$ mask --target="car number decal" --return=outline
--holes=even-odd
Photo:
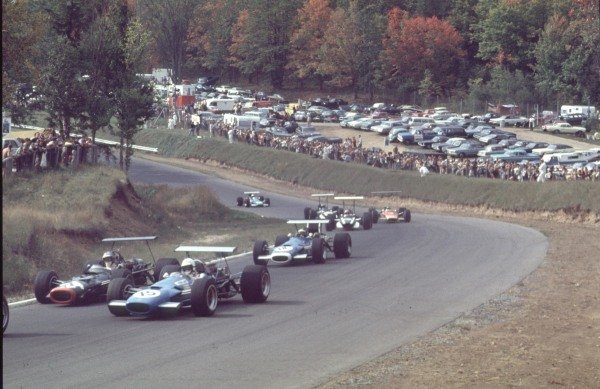
[[[160,295],[160,291],[156,290],[152,290],[150,289],[148,290],[142,290],[135,293],[135,296],[141,298],[149,298],[156,297]]]

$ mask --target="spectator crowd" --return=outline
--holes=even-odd
[[[241,129],[218,121],[210,124],[210,133],[227,138],[231,142],[237,141],[253,145],[306,154],[318,158],[365,164],[379,168],[399,170],[411,170],[420,172],[422,176],[432,173],[515,181],[536,181],[541,182],[549,180],[583,180],[600,181],[600,169],[597,165],[593,170],[583,166],[576,168],[569,168],[564,165],[549,165],[527,161],[515,162],[494,161],[490,159],[480,158],[475,159],[448,157],[444,155],[439,155],[402,152],[395,146],[391,152],[378,148],[363,148],[360,140],[355,137],[343,139],[341,143],[330,143],[322,141],[310,141],[294,135],[287,137],[274,136],[263,129]]]

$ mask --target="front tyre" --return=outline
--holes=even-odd
[[[211,277],[204,277],[202,278],[196,279],[192,285],[191,292],[191,309],[195,316],[212,316],[215,312],[218,305],[218,292],[216,287],[215,280]]]
[[[125,300],[129,297],[131,288],[133,288],[133,284],[131,278],[113,278],[110,282],[107,291],[107,295],[106,299],[107,303],[113,300]],[[111,313],[115,313],[111,311]]]
[[[326,256],[325,251],[325,243],[323,239],[319,237],[313,239],[311,249],[311,255],[314,263],[317,264],[321,264],[325,263]]]
[[[241,197],[237,197],[237,206],[243,206],[244,204],[244,199]]]
[[[350,234],[346,233],[338,233],[334,235],[333,245],[333,249],[336,259],[349,258],[351,254],[351,248],[352,244]]]
[[[411,211],[407,209],[404,212],[404,221],[405,223],[409,223],[411,220]]]
[[[365,212],[363,215],[363,220],[362,218],[363,226],[364,230],[368,230],[372,228],[373,221],[372,216],[373,215],[369,212]]]
[[[270,275],[266,266],[258,265],[249,265],[244,268],[241,276],[240,283],[241,292],[244,303],[264,303],[267,299],[270,293],[271,282]]]
[[[48,304],[52,301],[47,297],[49,293],[57,284],[58,280],[58,276],[56,272],[52,271],[40,271],[37,275],[34,282],[34,291],[35,297],[38,302],[42,304]]]

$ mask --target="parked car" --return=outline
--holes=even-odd
[[[458,137],[459,138],[450,138],[444,142],[440,143],[435,143],[431,145],[432,149],[439,152],[445,152],[445,150],[449,147],[457,147],[461,145],[463,143],[467,141],[465,140],[467,139]]]
[[[371,127],[377,125],[381,123],[381,120],[373,119],[369,119],[371,120],[366,120],[362,122],[359,129],[363,131],[369,131]]]
[[[574,148],[568,145],[564,144],[549,144],[548,146],[541,148],[534,148],[531,152],[540,156],[547,154],[562,152],[567,152],[572,151],[575,149]]]
[[[540,156],[536,154],[529,153],[522,149],[513,149],[511,150],[507,150],[502,154],[496,154],[491,156],[492,160],[497,161],[513,162],[528,161],[540,161]]]
[[[403,124],[401,120],[386,120],[388,121],[384,121],[377,125],[372,126],[370,129],[371,131],[376,132],[380,134],[387,135],[393,127],[397,126],[401,126]]]
[[[406,132],[399,132],[396,137],[399,142],[408,145],[417,143],[418,141],[430,139],[436,136],[437,132],[430,130],[426,130],[417,126],[416,128],[412,128]]]
[[[317,131],[315,127],[309,126],[300,126],[295,130],[296,135],[302,138],[307,138],[313,136],[321,135],[321,133]]]
[[[520,116],[509,115],[506,115],[490,119],[489,122],[490,124],[507,126],[526,127],[529,121],[526,117]]]
[[[479,144],[469,140],[466,140],[456,147],[448,147],[444,150],[448,156],[463,158],[468,157],[476,157],[478,152],[484,148]]]
[[[477,153],[477,156],[482,157],[489,157],[493,155],[505,153],[506,149],[507,148],[498,144],[492,144],[486,146],[481,150]]]
[[[566,122],[557,122],[559,123],[548,124],[541,127],[543,132],[551,132],[557,134],[571,134],[575,135],[579,137],[584,137],[586,132],[586,127],[575,126],[570,124]]]
[[[446,142],[449,138],[446,136],[437,135],[439,136],[434,136],[432,139],[422,140],[418,142],[418,145],[424,148],[429,148],[431,149],[433,144],[442,143]]]
[[[514,136],[514,135],[506,133],[493,133],[479,138],[478,141],[485,144],[494,144],[498,143],[503,140],[513,139],[517,140]]]

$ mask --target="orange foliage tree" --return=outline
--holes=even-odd
[[[292,31],[290,42],[290,53],[287,68],[292,71],[292,75],[302,81],[312,77],[316,77],[322,89],[323,77],[318,71],[320,61],[319,52],[333,11],[329,4],[329,0],[307,0],[302,8],[299,9],[296,19],[297,23],[297,28]]]
[[[442,90],[449,90],[454,86],[460,63],[465,54],[461,48],[462,38],[455,28],[447,22],[434,17],[429,18],[419,17],[410,18],[406,13],[394,7],[388,14],[388,29],[383,41],[384,49],[382,53],[381,60],[387,84],[399,87],[403,85],[415,89],[427,75],[428,81],[434,84]]]

